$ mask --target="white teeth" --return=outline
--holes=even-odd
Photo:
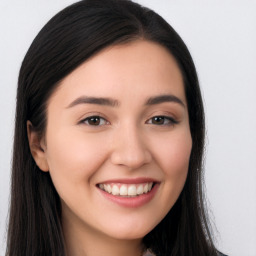
[[[136,184],[118,184],[120,183],[114,184],[99,184],[99,188],[107,192],[116,196],[135,196],[145,194],[152,190],[153,182],[148,182],[150,183]]]
[[[120,195],[118,186],[116,185],[115,184],[112,188],[112,194],[115,195]],[[110,191],[109,193],[111,193]],[[110,185],[109,184],[109,186],[110,186]]]
[[[128,195],[127,185],[126,187],[126,185],[122,185],[120,188],[120,195],[124,196]]]
[[[112,191],[111,185],[109,184],[108,183],[107,188],[108,193],[111,193]]]
[[[150,191],[152,189],[153,183],[154,182],[150,182],[149,185],[148,190]]]
[[[136,190],[137,195],[139,195],[143,194],[143,189],[144,189],[142,184],[137,187],[137,192]]]
[[[148,182],[144,187],[143,192],[146,193],[149,191],[148,186]]]
[[[136,191],[136,186],[134,185],[130,185],[128,189],[128,195],[131,196],[135,196],[137,194]]]

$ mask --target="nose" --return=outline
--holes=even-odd
[[[130,169],[137,169],[151,162],[152,158],[150,151],[145,142],[145,139],[142,133],[136,128],[130,126],[132,125],[128,125],[124,128],[120,128],[118,132],[115,135],[113,139],[113,150],[111,156],[111,162],[116,165],[124,166]]]

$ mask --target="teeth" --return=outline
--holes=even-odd
[[[124,196],[128,195],[127,185],[126,187],[126,185],[122,185],[120,188],[120,195]]]
[[[131,196],[136,196],[137,192],[136,194],[136,186],[134,185],[130,185],[128,189],[128,195]]]
[[[117,185],[114,185],[112,189],[112,193],[114,195],[119,195],[120,193],[119,194],[119,189]],[[111,192],[109,192],[109,189],[108,191],[110,194]],[[108,186],[110,186],[109,184]]]
[[[99,188],[111,194],[118,196],[128,196],[133,197],[138,195],[142,195],[143,193],[147,193],[152,190],[153,182],[148,182],[150,183],[134,184],[99,184]]]
[[[148,182],[144,187],[143,192],[146,193],[148,192],[146,191],[150,191],[148,188]]]
[[[109,194],[110,193],[112,192],[112,189],[109,183],[107,186],[107,190]],[[113,189],[114,189],[114,188],[113,187]]]
[[[143,194],[144,189],[143,186],[144,185],[139,185],[137,188],[136,194],[137,193],[139,195]]]

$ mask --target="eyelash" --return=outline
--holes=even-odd
[[[179,123],[178,122],[178,121],[172,117],[168,116],[163,116],[159,115],[161,116],[155,116],[151,118],[146,121],[146,124],[150,124],[158,126],[172,126]],[[90,116],[80,121],[82,122],[79,123],[85,124],[89,126],[100,126],[110,124],[106,119],[100,116],[96,115],[92,116]],[[160,118],[160,121],[163,121],[163,123],[159,124],[154,124],[152,120],[159,121]],[[94,123],[95,124],[91,124],[88,122],[93,121]],[[103,121],[104,123],[104,124],[102,123]]]
[[[172,117],[168,116],[155,116],[151,118],[145,123],[147,123],[160,126],[172,126],[179,123],[178,122],[178,121]],[[153,120],[157,120],[158,119],[163,120],[163,123],[159,124],[153,124],[152,122]],[[149,120],[151,120],[151,123],[149,123]]]
[[[107,124],[109,124],[109,122],[104,118],[100,116],[96,115],[92,116],[90,116],[82,120],[80,123],[85,124],[89,126],[99,126]],[[90,124],[89,122],[93,120],[93,118],[95,122],[96,118],[99,122],[99,124]],[[104,124],[102,124],[102,121],[106,123]]]

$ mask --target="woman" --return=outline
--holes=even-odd
[[[169,255],[217,255],[206,214],[202,186],[202,159],[204,144],[204,115],[202,101],[195,68],[188,50],[180,37],[159,15],[130,1],[123,0],[85,0],[69,6],[51,19],[39,33],[25,56],[19,75],[13,162],[11,206],[7,250],[6,255],[140,255],[148,253],[160,256]]]

